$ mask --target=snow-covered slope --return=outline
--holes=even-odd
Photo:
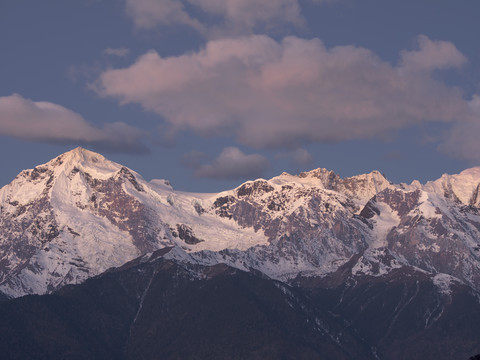
[[[463,171],[459,174],[453,175],[444,174],[441,178],[435,181],[428,182],[423,186],[423,190],[442,196],[453,201],[458,201],[465,205],[470,205],[478,207],[480,206],[480,167],[475,167]]]
[[[416,182],[409,186],[392,184],[378,172],[343,179],[331,171],[319,169],[297,175],[283,174],[270,180],[259,179],[247,182],[233,190],[211,194],[197,194],[175,191],[166,180],[145,181],[140,175],[93,152],[77,148],[31,170],[25,170],[10,184],[0,190],[0,291],[12,296],[50,292],[68,283],[77,283],[138,257],[164,247],[175,247],[167,256],[185,261],[207,265],[223,263],[248,271],[255,269],[275,279],[289,281],[300,276],[325,276],[353,259],[358,263],[352,267],[352,275],[363,273],[380,277],[396,268],[407,266],[435,275],[447,274],[475,288],[480,289],[480,228],[479,197],[480,169],[475,168],[422,185]]]

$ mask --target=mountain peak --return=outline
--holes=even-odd
[[[438,179],[434,181],[430,181],[425,184],[424,189],[429,192],[432,192],[450,199],[456,200],[466,205],[472,205],[476,206],[480,205],[480,167],[473,167],[464,170],[458,174],[444,174]]]
[[[77,147],[67,152],[66,152],[60,156],[64,158],[65,159],[75,159],[84,160],[88,159],[105,160],[105,158],[100,154],[86,149],[82,147]]]
[[[475,178],[480,181],[480,166],[476,166],[478,167],[474,167],[467,169],[463,170],[459,175],[459,176]]]
[[[78,147],[64,153],[56,158],[50,161],[49,163],[66,163],[71,164],[75,163],[88,164],[96,164],[100,163],[109,162],[104,156],[100,154],[86,149],[81,147]]]
[[[107,159],[100,154],[80,147],[78,147],[61,155],[47,163],[46,165],[64,172],[70,172],[75,168],[84,171],[97,178],[104,179],[109,177],[120,170],[122,166]]]

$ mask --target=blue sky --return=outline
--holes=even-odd
[[[345,177],[378,169],[394,182],[426,181],[438,178],[442,173],[455,173],[480,163],[480,31],[477,16],[480,12],[479,1],[299,0],[102,0],[66,1],[2,0],[0,7],[0,185],[8,184],[23,168],[31,168],[79,145],[100,152],[110,159],[134,169],[147,179],[166,178],[178,189],[193,191],[216,191],[231,188],[250,178],[275,176],[285,171],[292,173],[323,167],[333,170]]]

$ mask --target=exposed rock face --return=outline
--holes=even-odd
[[[144,192],[143,188],[135,179],[132,173],[123,166],[118,174],[106,180],[100,180],[92,178],[88,173],[79,172],[74,176],[83,176],[92,192],[89,202],[83,204],[78,201],[77,206],[82,209],[109,220],[111,224],[121,230],[128,232],[132,236],[133,244],[142,254],[157,249],[154,217],[149,208],[135,198],[124,190],[125,180],[129,181],[137,191]]]
[[[177,224],[176,228],[177,232],[171,232],[174,236],[179,238],[189,245],[194,245],[204,241],[198,238],[194,236],[192,229],[188,226],[184,224]]]
[[[343,194],[353,199],[357,199],[364,202],[383,190],[388,188],[392,189],[396,187],[388,181],[384,176],[377,171],[374,171],[369,174],[365,174],[343,179],[332,171],[325,169],[318,169],[308,172],[299,173],[299,178],[305,178],[303,179],[314,178],[319,179],[320,184],[326,189],[335,191]]]
[[[33,256],[38,248],[48,249],[48,243],[59,236],[59,227],[54,215],[52,206],[49,201],[49,192],[52,186],[52,172],[44,167],[38,167],[30,171],[25,171],[18,175],[16,179],[24,184],[30,182],[37,184],[43,181],[45,185],[42,192],[35,198],[26,201],[18,200],[7,195],[6,199],[1,207],[0,228],[2,232],[2,240],[0,243],[0,283],[19,273],[22,269],[26,268],[33,272],[37,271],[37,265],[23,262],[23,259],[27,259]]]

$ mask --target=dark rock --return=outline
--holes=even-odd
[[[188,226],[184,224],[177,224],[176,226],[178,233],[178,237],[186,243],[190,245],[194,245],[204,241],[194,236],[192,229]]]
[[[237,196],[240,197],[256,195],[261,195],[272,191],[275,189],[270,185],[269,185],[267,181],[263,180],[257,180],[257,181],[245,183],[237,189]]]
[[[141,192],[145,192],[143,186],[138,183],[135,177],[126,167],[122,167],[120,171],[119,172],[120,175],[128,180],[134,187],[137,191]]]
[[[205,210],[199,202],[195,202],[194,204],[194,208],[198,215],[203,215],[201,214],[205,213]]]
[[[235,197],[229,195],[229,196],[220,197],[216,199],[213,205],[216,210],[215,211],[215,212],[218,216],[231,219],[233,215],[232,214],[230,208],[231,204],[232,204],[236,201]]]
[[[476,188],[469,202],[469,205],[472,206],[480,206],[480,183],[479,183]]]
[[[376,205],[376,198],[375,196],[370,200],[369,200],[360,213],[359,216],[365,219],[370,219],[374,217],[376,215],[380,215],[380,211]]]
[[[225,197],[220,197],[215,200],[214,204],[214,208],[218,208],[235,201],[235,198],[232,196],[223,196]]]

